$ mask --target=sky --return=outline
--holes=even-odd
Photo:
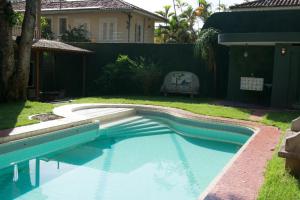
[[[172,0],[124,0],[126,1],[137,6],[145,9],[149,11],[154,12],[160,10],[162,10],[162,7],[165,5],[172,5]],[[222,5],[223,4],[224,4],[228,6],[238,3],[242,3],[245,1],[243,0],[220,0]],[[214,9],[218,6],[219,2],[219,0],[207,0],[208,2],[212,4],[212,6]],[[183,0],[191,5],[196,8],[197,6],[197,0]]]

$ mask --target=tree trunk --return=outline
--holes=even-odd
[[[18,46],[18,59],[16,73],[14,79],[11,84],[11,89],[8,95],[10,99],[19,100],[27,100],[27,88],[29,79],[30,67],[31,50],[33,39],[35,26],[36,14],[36,10],[37,0],[26,0],[26,8],[24,16],[24,20],[22,24],[22,32],[19,45]]]
[[[12,36],[12,23],[11,19],[13,12],[12,8],[10,3],[9,3],[5,0],[0,0],[0,55],[0,101],[5,101],[7,97],[7,93],[9,85],[9,81],[12,77],[15,70],[14,55],[14,50]]]

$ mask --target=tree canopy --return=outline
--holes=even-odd
[[[171,5],[165,5],[162,10],[155,12],[166,19],[166,23],[160,24],[156,30],[155,29],[156,42],[163,43],[194,43],[198,36],[199,30],[196,30],[196,25],[200,19],[204,23],[207,19],[212,13],[211,8],[211,4],[204,0],[199,0],[199,7],[195,9],[190,5],[182,0],[174,0],[173,7],[173,11]]]

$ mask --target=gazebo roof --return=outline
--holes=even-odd
[[[87,53],[92,53],[92,51],[91,51],[77,47],[61,42],[51,40],[41,39],[37,39],[35,40],[34,40],[32,45],[32,49],[36,50],[53,51],[69,52],[80,53],[86,54]]]

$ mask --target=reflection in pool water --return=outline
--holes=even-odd
[[[18,163],[12,166],[2,169],[0,173],[0,200],[21,199],[90,199],[113,200],[121,199],[140,200],[155,200],[176,199],[195,200],[214,178],[224,167],[242,145],[237,144],[192,138],[179,135],[155,118],[144,117],[140,119],[105,129],[106,133],[117,131],[125,133],[112,137],[101,137],[96,140],[68,149],[34,158],[28,161]],[[144,133],[138,137],[137,133]],[[148,130],[151,134],[147,135]]]

